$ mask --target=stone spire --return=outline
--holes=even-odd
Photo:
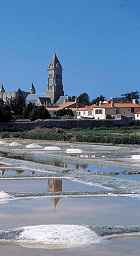
[[[3,93],[5,93],[5,89],[3,85],[4,84],[2,84],[0,92]]]
[[[32,85],[30,89],[30,93],[32,94],[36,94],[36,90],[34,84],[32,82]]]
[[[61,65],[57,56],[55,52],[52,59],[52,63],[51,61],[50,65],[53,65],[55,68],[57,64],[61,66]]]
[[[53,56],[52,60],[48,67],[48,84],[47,93],[47,97],[51,99],[51,103],[53,104],[61,97],[59,96],[64,96],[63,84],[62,79],[62,67],[58,58],[56,54],[56,52]]]

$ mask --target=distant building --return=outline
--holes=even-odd
[[[31,103],[32,104],[38,106],[42,106],[46,107],[50,105],[51,103],[50,99],[47,97],[43,96],[39,96],[36,94],[36,90],[34,85],[32,82],[32,85],[28,94],[25,99],[25,105],[27,105]]]
[[[34,84],[32,82],[32,85],[30,89],[30,94],[36,94],[36,90]]]
[[[86,118],[98,120],[113,119],[118,120],[126,118],[128,119],[132,119],[139,120],[140,118],[140,104],[132,103],[113,103],[113,101],[109,101],[111,102],[102,103],[98,106],[94,104],[95,105],[86,106],[81,108],[77,108],[74,110],[72,111],[76,112],[77,119],[81,119]]]
[[[30,94],[26,97],[25,101],[25,105],[27,105],[31,103],[32,104],[36,106],[42,106],[47,107],[52,104],[51,103],[51,102],[49,98],[47,97],[41,96],[41,97],[36,94]]]
[[[51,62],[48,67],[48,84],[47,93],[47,97],[50,98],[52,104],[56,103],[60,96],[64,96],[63,84],[62,79],[62,67],[56,54],[54,54],[54,55]]]
[[[19,96],[24,99],[26,106],[30,103],[34,104],[38,106],[45,106],[45,107],[56,104],[56,105],[60,105],[67,101],[69,101],[68,96],[64,96],[63,84],[62,79],[62,67],[58,58],[56,54],[54,54],[51,62],[48,67],[48,78],[47,95],[39,96],[36,92],[36,90],[34,85],[33,82],[29,91],[25,91],[19,88],[20,89],[11,92],[7,91],[6,90],[2,84],[0,91],[0,101],[4,103],[4,104],[8,104],[10,105],[13,101],[15,102]]]
[[[27,96],[27,95],[31,93],[30,91],[26,92],[28,91],[24,91],[19,88],[18,90],[14,91],[11,92],[7,91],[6,90],[3,85],[3,83],[0,90],[0,100],[3,101],[4,104],[9,104],[9,105],[14,101],[16,101],[19,96],[25,100],[25,99]]]

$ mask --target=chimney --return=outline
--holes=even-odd
[[[112,108],[114,104],[113,105],[113,100],[110,101],[111,108]]]
[[[136,99],[132,99],[132,103],[135,104],[136,104]]]

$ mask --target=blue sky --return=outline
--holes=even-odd
[[[140,0],[134,0],[59,0],[55,0],[51,1],[47,0],[4,0],[0,0],[0,82],[3,82],[8,91],[20,87],[28,90],[33,80],[37,88],[39,94],[44,94],[47,86],[47,67],[54,50],[55,50],[59,57],[64,69],[64,82],[65,94],[74,95],[78,95],[82,92],[87,91],[90,95],[93,98],[100,94],[110,97],[115,96],[130,90],[140,90]]]

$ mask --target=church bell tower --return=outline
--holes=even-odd
[[[59,96],[64,96],[63,86],[62,77],[62,67],[56,54],[54,54],[51,62],[48,67],[48,82],[47,97],[50,98],[52,104],[56,103],[56,101],[61,97]]]

